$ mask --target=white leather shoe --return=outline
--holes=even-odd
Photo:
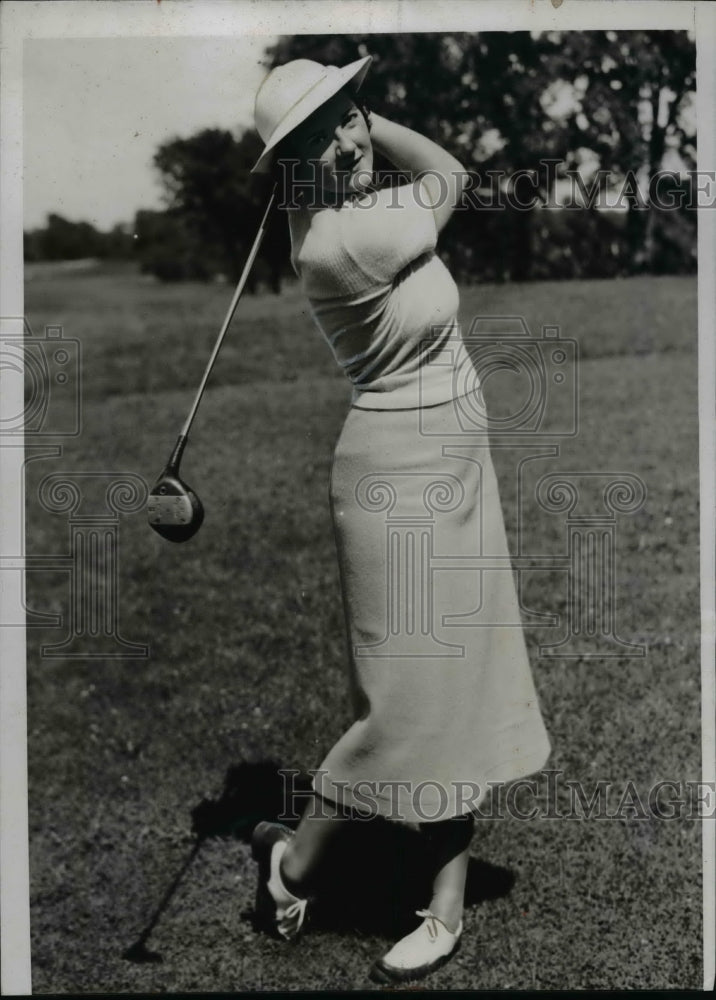
[[[423,923],[415,930],[403,938],[385,955],[376,961],[370,971],[370,977],[373,981],[382,983],[420,979],[444,964],[458,951],[463,927],[462,919],[455,933],[449,930],[444,923],[429,910],[418,910],[416,915],[424,917]]]
[[[275,932],[285,939],[289,940],[295,938],[302,929],[309,900],[300,898],[292,894],[283,883],[280,872],[280,860],[289,840],[293,834],[291,830],[277,823],[261,822],[255,829],[252,838],[252,855],[259,865],[259,872],[255,906],[255,911],[258,919],[266,928]]]

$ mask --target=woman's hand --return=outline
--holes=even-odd
[[[444,227],[458,203],[467,184],[467,173],[460,162],[436,143],[413,130],[393,122],[370,111],[368,120],[374,149],[384,156],[400,170],[416,176],[428,171],[422,182],[427,191],[434,211],[438,232]]]

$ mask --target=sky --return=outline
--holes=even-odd
[[[253,102],[257,88],[268,71],[261,61],[272,37],[31,39],[25,41],[23,73],[24,85],[24,228],[44,227],[49,211],[105,230],[120,222],[131,222],[138,208],[162,208],[161,187],[151,162],[158,145],[169,138],[189,135],[203,128],[218,127],[233,131],[253,126]]]

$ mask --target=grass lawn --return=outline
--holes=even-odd
[[[39,648],[62,637],[62,629],[28,630],[28,711],[33,989],[37,993],[357,989],[367,987],[367,967],[393,938],[418,887],[413,878],[414,835],[368,823],[367,846],[346,845],[350,871],[343,884],[334,878],[312,932],[295,948],[254,932],[250,918],[256,879],[244,824],[228,836],[208,836],[147,942],[162,963],[129,963],[121,955],[144,928],[194,842],[191,811],[204,799],[220,795],[228,767],[271,760],[302,770],[317,766],[349,721],[342,610],[326,492],[332,452],[350,396],[295,287],[280,296],[263,295],[243,300],[194,427],[181,472],[203,498],[208,515],[199,535],[183,546],[170,545],[149,529],[143,512],[120,518],[119,621],[124,638],[151,646],[148,659],[49,659]],[[561,442],[559,454],[531,463],[526,486],[550,471],[630,473],[643,479],[648,493],[639,512],[617,517],[617,630],[621,638],[647,646],[644,658],[557,659],[539,655],[539,645],[558,638],[554,628],[526,626],[535,679],[553,748],[549,766],[592,792],[598,781],[612,782],[612,808],[630,780],[644,803],[657,780],[695,781],[700,775],[698,427],[695,282],[691,277],[468,287],[462,293],[463,325],[476,315],[523,315],[534,334],[555,323],[578,344],[579,434]],[[699,988],[701,984],[701,847],[699,822],[624,812],[612,819],[484,818],[476,826],[462,952],[424,985],[445,989]],[[28,554],[64,553],[68,543],[67,515],[43,511],[36,496],[41,479],[50,472],[133,472],[152,486],[179,431],[232,291],[222,286],[159,286],[122,273],[32,280],[26,287],[26,313],[35,332],[58,322],[83,345],[83,434],[67,441],[61,457],[27,464]],[[518,511],[513,450],[494,449],[511,550],[515,552],[519,530],[524,552],[565,553],[565,521],[533,503]],[[519,579],[524,607],[552,613],[565,610],[565,574],[530,570]],[[68,614],[69,597],[62,573],[28,573],[29,607]],[[237,802],[234,820],[251,812],[251,792]],[[547,799],[549,775],[537,775],[537,802]],[[502,405],[487,385],[488,407]]]

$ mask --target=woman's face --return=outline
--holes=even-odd
[[[372,181],[373,153],[369,130],[362,113],[345,92],[339,92],[317,110],[286,139],[285,156],[300,161],[294,170],[293,176],[296,181],[310,182],[315,178],[316,185],[325,192],[344,194],[365,190]]]

